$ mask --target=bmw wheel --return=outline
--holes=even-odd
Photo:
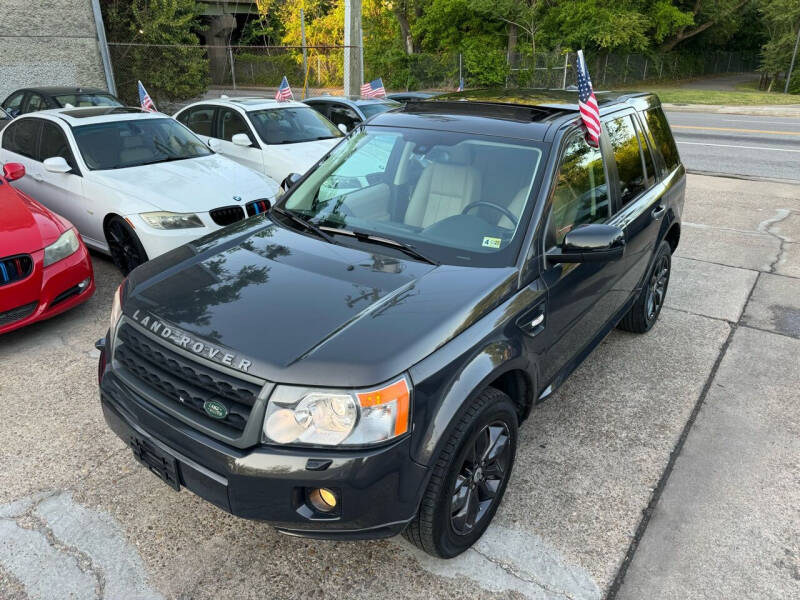
[[[657,320],[665,300],[671,272],[671,248],[666,241],[662,241],[657,251],[646,280],[633,306],[618,325],[620,329],[637,333],[644,333],[650,330]]]
[[[124,219],[114,214],[105,225],[105,233],[111,256],[114,263],[125,277],[135,268],[148,260],[146,252],[137,235]]]
[[[472,403],[460,419],[435,464],[417,516],[405,530],[404,536],[427,553],[440,558],[451,558],[465,551],[482,536],[492,519],[503,497],[514,462],[517,441],[518,421],[516,407],[506,394],[493,388],[487,388]]]

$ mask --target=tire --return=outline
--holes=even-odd
[[[650,330],[657,320],[665,300],[671,272],[671,249],[667,241],[662,241],[658,248],[646,280],[634,304],[617,326],[621,329],[636,333],[644,333]]]
[[[148,260],[147,253],[133,229],[121,216],[113,215],[105,225],[104,230],[110,253],[114,263],[125,277],[135,268]]]
[[[417,515],[402,534],[411,542],[430,555],[441,558],[451,558],[465,551],[481,537],[491,521],[503,497],[514,462],[518,431],[518,419],[516,406],[506,394],[494,388],[486,388],[469,406],[459,418],[435,463]],[[474,512],[474,523],[469,527],[470,516]]]

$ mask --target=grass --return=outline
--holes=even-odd
[[[705,90],[668,87],[652,87],[642,88],[643,91],[650,91],[658,94],[661,101],[666,103],[687,104],[749,105],[788,105],[795,104],[800,105],[800,95],[774,92],[764,92],[744,86],[740,86],[735,90],[731,91],[723,90]]]

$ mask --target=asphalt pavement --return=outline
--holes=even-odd
[[[800,118],[759,115],[724,114],[669,111],[667,113],[683,161],[689,172],[730,175],[800,182]]]
[[[800,337],[800,186],[689,175],[682,235],[660,321],[644,336],[614,330],[577,371],[521,427],[517,461],[507,494],[492,526],[474,548],[450,561],[435,560],[398,538],[366,542],[335,542],[297,539],[279,535],[269,525],[235,518],[184,490],[175,492],[138,464],[127,447],[104,424],[97,396],[95,340],[106,330],[113,290],[121,278],[107,258],[93,255],[99,290],[88,303],[58,317],[0,337],[0,562],[1,600],[123,599],[154,600],[344,598],[598,600],[602,598],[800,599],[800,462],[798,404]]]

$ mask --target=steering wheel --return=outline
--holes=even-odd
[[[475,207],[484,206],[495,209],[500,212],[510,220],[515,228],[518,226],[518,219],[511,211],[504,207],[487,201],[477,201],[469,204],[463,209],[461,215],[465,214]]]

